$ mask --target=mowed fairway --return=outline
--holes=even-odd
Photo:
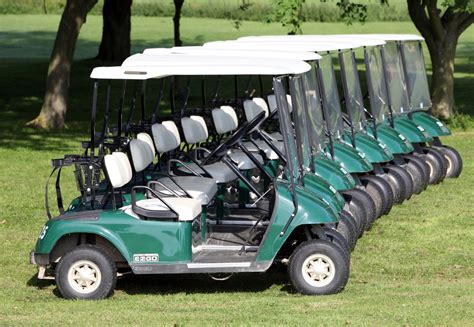
[[[308,297],[294,293],[285,274],[277,270],[263,274],[236,275],[224,282],[213,281],[206,275],[164,276],[145,278],[129,277],[119,280],[115,294],[111,299],[95,302],[67,301],[60,298],[53,282],[36,280],[36,268],[28,264],[28,253],[32,249],[46,217],[44,211],[44,184],[50,172],[50,159],[68,153],[79,153],[79,141],[87,138],[87,125],[90,109],[91,87],[88,78],[91,68],[99,63],[86,59],[95,56],[101,31],[101,17],[89,16],[77,47],[77,59],[71,80],[71,104],[68,116],[68,128],[61,132],[39,132],[23,127],[26,121],[33,118],[40,108],[48,58],[59,16],[0,16],[0,287],[0,324],[9,325],[98,324],[161,325],[344,325],[472,325],[474,318],[474,202],[474,130],[458,131],[444,141],[460,150],[464,160],[464,171],[459,179],[446,181],[417,195],[377,221],[373,228],[360,239],[353,254],[350,280],[344,291],[337,295],[322,297]],[[228,21],[184,18],[182,33],[186,44],[198,44],[209,40],[234,38],[240,35],[285,33],[279,25],[245,22],[240,31],[235,31]],[[471,28],[460,41],[456,82],[456,104],[466,114],[473,113],[474,63],[472,57],[474,34]],[[135,52],[151,46],[170,45],[172,33],[171,18],[134,17],[132,37]],[[327,24],[307,23],[303,27],[305,33],[391,32],[400,33],[416,32],[411,23],[378,23],[362,25]],[[66,186],[66,193],[70,195],[74,185],[71,179]],[[62,179],[73,178],[70,170]]]

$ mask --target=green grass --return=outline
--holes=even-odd
[[[294,294],[284,273],[238,275],[225,282],[214,282],[204,275],[148,278],[127,278],[119,281],[114,297],[100,302],[62,301],[53,283],[36,281],[36,269],[28,264],[28,253],[33,247],[45,219],[43,206],[44,184],[50,171],[49,162],[51,158],[79,151],[79,141],[86,139],[91,87],[88,76],[92,67],[98,63],[88,59],[96,54],[101,27],[99,17],[90,17],[81,34],[71,81],[71,103],[67,118],[68,128],[63,131],[38,132],[23,127],[25,122],[35,116],[40,108],[48,58],[59,16],[0,16],[0,23],[0,116],[0,241],[0,324],[5,325],[99,324],[220,325],[344,325],[471,325],[473,320],[474,268],[473,248],[474,204],[471,199],[474,182],[474,130],[458,131],[444,141],[460,150],[464,160],[464,172],[459,179],[447,181],[416,196],[376,222],[375,227],[360,240],[352,256],[351,278],[346,288],[341,294],[325,297],[308,297]],[[234,31],[228,21],[197,19],[183,19],[184,43],[195,44],[216,39],[228,39],[247,34],[284,33],[280,26],[246,22],[240,31]],[[471,54],[474,46],[474,34],[469,30],[460,41],[456,70],[456,102],[465,114],[473,114],[471,103],[474,67]],[[139,17],[133,20],[133,51],[139,51],[145,47],[171,45],[171,19]],[[410,23],[377,23],[347,27],[342,24],[308,24],[303,25],[304,33],[416,32]],[[69,194],[73,186],[70,182],[66,188]]]

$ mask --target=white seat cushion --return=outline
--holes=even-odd
[[[216,182],[217,183],[226,183],[235,180],[237,177],[231,169],[224,163],[220,162],[218,162],[211,164],[203,166],[209,173]],[[194,163],[186,163],[190,168],[199,173],[204,173],[199,167],[199,166]],[[186,167],[180,167],[179,170],[188,173],[190,173]]]
[[[265,141],[261,140],[256,140],[253,142],[257,144],[257,148],[253,143],[249,142],[244,143],[244,145],[249,151],[254,152],[259,152],[259,150],[262,150],[265,154],[266,158],[270,160],[275,160],[280,159],[278,155]],[[276,141],[272,143],[283,153],[284,153],[284,146],[283,142],[279,141]]]
[[[167,198],[162,198],[170,208],[172,208],[178,215],[179,221],[191,221],[197,217],[201,214],[201,204],[198,200],[190,198],[166,197]],[[164,211],[169,209],[161,200],[156,198],[141,200],[136,202],[137,206],[148,210],[157,211]]]
[[[231,151],[233,152],[228,153],[228,155],[231,159],[233,161],[237,164],[237,167],[241,170],[247,170],[256,168],[256,166],[248,156],[243,152],[239,150]],[[263,163],[263,158],[258,154],[254,154],[254,156],[262,165]]]
[[[216,181],[214,179],[196,176],[174,176],[173,180],[193,198],[200,201],[201,205],[205,205],[209,204],[214,197],[218,190]],[[184,193],[167,177],[158,179],[158,181],[162,183],[179,194],[184,196]],[[169,191],[164,188],[158,184],[153,184],[153,188],[165,194],[169,194]]]
[[[212,115],[215,128],[218,134],[223,134],[231,132],[237,129],[238,125],[238,119],[234,109],[229,106],[222,106],[212,110]]]
[[[176,125],[173,121],[165,121],[160,124],[156,124],[152,125],[152,133],[155,146],[158,153],[165,153],[169,151],[173,150],[179,147],[181,141],[178,129]]]
[[[204,120],[201,116],[196,116],[194,115],[189,117],[185,117],[181,119],[181,124],[187,144],[194,144],[202,142],[207,140],[208,136],[209,136],[207,126]]]

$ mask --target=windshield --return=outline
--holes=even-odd
[[[368,87],[370,102],[370,110],[377,123],[383,122],[388,117],[388,98],[381,54],[379,47],[366,48],[365,53],[364,52]]]
[[[426,110],[432,106],[430,95],[429,86],[425,69],[424,60],[422,50],[421,43],[417,41],[403,42],[401,46],[405,66],[406,78],[411,109],[412,110]]]
[[[341,70],[344,87],[343,86],[346,108],[348,113],[353,127],[356,132],[363,129],[364,109],[363,98],[359,80],[357,68],[354,56],[352,51],[347,51],[340,54]]]
[[[319,75],[321,86],[322,96],[328,117],[325,117],[328,123],[328,127],[332,135],[336,138],[340,138],[343,131],[343,128],[339,96],[332,61],[332,57],[328,54],[323,56],[319,62],[320,72],[320,77]]]
[[[385,70],[389,94],[390,105],[394,113],[402,113],[409,110],[409,105],[407,88],[404,76],[402,63],[400,54],[398,50],[398,45],[394,42],[390,42],[385,45],[383,49]]]
[[[297,146],[303,167],[306,168],[312,169],[311,148],[306,127],[307,127],[306,104],[305,91],[303,85],[303,77],[301,75],[290,78],[290,90],[292,102]]]
[[[320,99],[319,94],[319,88],[316,77],[316,73],[315,62],[311,63],[312,69],[303,75],[304,87],[306,95],[307,130],[313,151],[316,153],[323,150],[326,137],[324,129],[324,121]]]
[[[289,179],[292,185],[300,181],[300,175],[299,171],[300,163],[299,163],[295,137],[293,131],[289,109],[286,95],[286,91],[282,81],[282,77],[278,77],[273,79],[274,90],[277,102],[278,112],[280,127],[282,133],[287,161],[285,168],[285,174]]]

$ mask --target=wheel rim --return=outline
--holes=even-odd
[[[93,292],[100,286],[101,280],[101,274],[100,270],[96,264],[88,260],[82,260],[76,262],[72,264],[68,272],[68,282],[71,287],[76,291],[83,294],[88,294]]]
[[[430,171],[429,174],[430,180],[433,177],[434,173],[434,168],[432,164],[428,159],[426,162],[429,167]]]
[[[327,256],[322,254],[313,254],[306,259],[303,264],[302,269],[302,274],[305,281],[310,285],[314,287],[323,287],[331,283],[334,279],[336,270],[333,260]]]
[[[447,174],[448,176],[451,172],[452,174],[452,168],[453,166],[451,158],[447,155],[444,156],[447,162]]]

